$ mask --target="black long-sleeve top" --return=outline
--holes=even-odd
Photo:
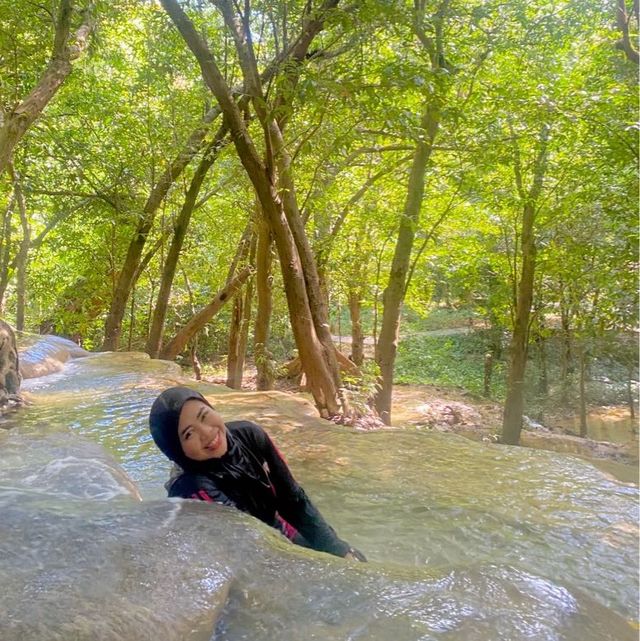
[[[208,461],[206,467],[197,473],[185,472],[178,476],[169,487],[169,496],[196,499],[232,506],[249,513],[279,530],[296,544],[343,557],[350,549],[349,544],[339,538],[293,477],[286,463],[265,431],[258,425],[249,421],[233,421],[226,423],[228,450],[221,458]]]

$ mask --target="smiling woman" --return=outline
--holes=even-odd
[[[226,427],[221,416],[204,402],[197,399],[190,399],[184,403],[179,417],[178,430],[180,443],[184,453],[188,458],[198,461],[204,461],[209,459],[222,457],[227,451]]]
[[[185,387],[174,387],[164,391],[154,402],[150,414],[150,428],[154,441],[164,454],[181,468],[181,473],[170,481],[169,496],[213,502],[235,507],[252,515],[275,528],[296,544],[350,559],[365,561],[364,555],[338,537],[293,477],[286,463],[265,431],[258,425],[249,421],[233,421],[225,423],[220,415],[200,393]]]

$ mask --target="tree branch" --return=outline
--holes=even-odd
[[[622,33],[622,37],[616,44],[616,48],[622,50],[626,55],[629,60],[637,65],[640,64],[640,56],[638,50],[634,48],[630,38],[629,27],[629,23],[634,15],[637,23],[638,19],[638,5],[637,0],[634,0],[632,11],[628,14],[624,0],[617,0],[616,17],[616,24]]]
[[[69,43],[70,20],[72,9],[71,0],[62,0],[57,17],[52,57],[48,66],[35,87],[11,112],[6,115],[0,131],[0,174],[4,171],[10,161],[14,148],[39,116],[71,72],[72,62],[80,56],[87,47],[89,37],[93,29],[93,3],[90,3],[83,13],[82,24],[76,32],[73,45]]]

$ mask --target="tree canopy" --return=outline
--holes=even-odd
[[[391,421],[391,391],[403,312],[423,314],[437,305],[465,307],[487,334],[487,349],[510,348],[507,410],[536,340],[563,342],[564,377],[575,360],[612,335],[625,337],[637,327],[637,39],[638,9],[620,2],[406,0],[234,2],[53,0],[45,4],[0,0],[0,225],[0,313],[20,331],[51,331],[71,337],[90,349],[134,349],[168,357],[197,350],[201,360],[232,352],[241,377],[244,352],[251,354],[266,386],[274,361],[291,359],[294,347],[319,410],[329,417],[353,412],[342,378],[349,371],[380,376],[374,403],[384,420]],[[334,309],[351,309],[352,363],[334,349],[329,326]],[[375,340],[375,354],[363,355],[362,342],[367,333]],[[516,401],[514,419],[516,442],[523,409]],[[203,309],[197,331],[180,334]]]

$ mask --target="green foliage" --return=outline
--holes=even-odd
[[[395,240],[407,193],[408,170],[416,142],[425,136],[419,125],[424,105],[436,96],[441,102],[441,123],[425,179],[425,194],[411,257],[412,278],[406,293],[396,380],[458,386],[481,393],[484,354],[512,328],[515,284],[519,275],[517,230],[523,202],[513,174],[517,155],[521,161],[523,186],[531,185],[538,133],[543,125],[551,127],[549,162],[536,219],[538,265],[532,334],[554,341],[563,322],[571,340],[601,344],[609,335],[625,336],[637,325],[638,71],[617,49],[613,7],[584,0],[571,3],[477,0],[448,2],[443,17],[444,63],[434,72],[427,46],[416,36],[412,2],[366,0],[337,8],[313,44],[314,54],[303,62],[297,84],[280,74],[266,86],[270,98],[279,91],[294,92],[285,134],[299,206],[327,287],[334,330],[350,331],[346,302],[352,293],[361,300],[364,333],[370,335],[381,312]],[[214,103],[191,54],[159,3],[121,1],[98,4],[98,25],[89,50],[17,148],[13,163],[22,181],[32,239],[48,230],[41,243],[29,252],[27,326],[36,330],[44,323],[93,347],[101,343],[104,320],[128,247],[152,187]],[[232,144],[224,149],[205,180],[181,256],[166,321],[165,338],[170,337],[223,286],[238,241],[253,211],[255,197]],[[48,62],[53,42],[52,14],[58,3],[0,2],[0,107],[5,114],[34,86]],[[123,346],[143,349],[174,222],[182,204],[199,155],[172,186],[157,214],[145,250],[163,240],[139,279],[122,328]],[[308,5],[307,1],[269,2],[250,2],[256,56],[261,71],[292,42]],[[208,42],[231,86],[242,78],[232,40],[213,3],[185,3],[191,19]],[[279,268],[275,263],[271,351],[277,360],[289,358],[294,347]],[[6,248],[11,264],[23,235],[8,176],[0,179],[0,226],[8,210],[7,237],[0,239],[0,273]],[[202,359],[214,359],[226,350],[229,310],[224,310],[198,339]],[[488,334],[429,336],[421,332],[468,326],[470,318]],[[424,34],[433,37],[439,2],[425,2]],[[9,269],[5,313],[15,314],[15,270]],[[615,359],[604,360],[604,348],[593,356],[604,364],[629,360],[629,350],[615,348]],[[502,395],[504,365],[499,359],[494,377],[494,396]],[[531,390],[539,372],[531,355]],[[255,117],[248,126],[260,134]]]
[[[445,336],[439,335],[418,334],[404,338],[399,347],[394,382],[408,384],[426,384],[447,387],[455,387],[467,390],[479,396],[483,394],[484,386],[484,357],[488,348],[486,337],[481,333],[471,333]],[[504,378],[505,368],[503,362],[497,362],[494,373],[491,394],[494,399],[504,399]]]

